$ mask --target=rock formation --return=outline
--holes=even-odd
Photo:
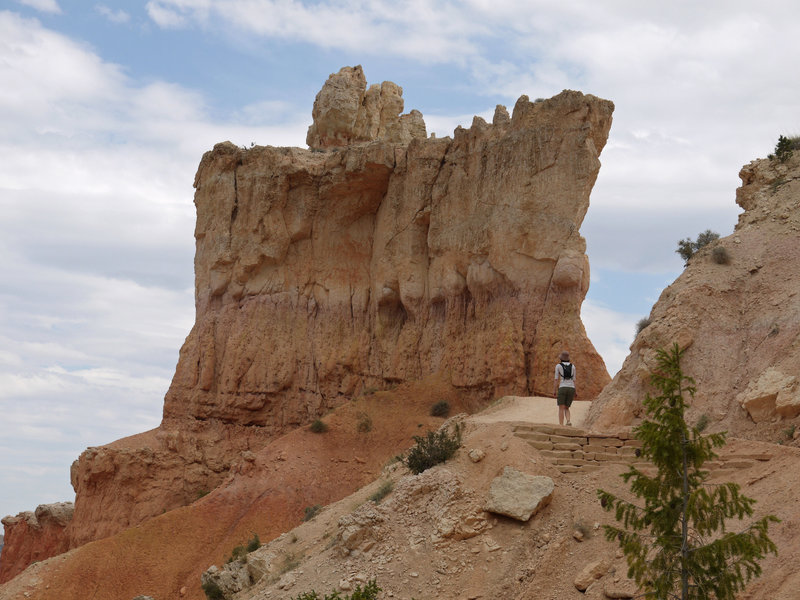
[[[706,246],[692,258],[683,274],[661,294],[650,315],[651,323],[637,337],[620,372],[594,403],[587,421],[602,431],[633,423],[642,413],[641,401],[648,389],[647,382],[656,349],[676,343],[685,350],[684,371],[697,380],[697,394],[688,415],[691,420],[706,414],[715,428],[729,430],[733,435],[774,440],[775,422],[800,416],[800,386],[796,377],[800,370],[800,291],[796,279],[800,268],[800,156],[783,163],[766,159],[753,161],[740,170],[741,185],[735,199],[743,211],[733,234]]]
[[[440,373],[474,408],[502,394],[548,393],[552,385],[552,367],[560,349],[568,349],[581,368],[582,399],[593,398],[609,380],[604,364],[588,340],[580,319],[580,307],[590,281],[584,241],[579,232],[611,123],[613,103],[571,90],[535,104],[521,96],[511,115],[499,105],[491,125],[476,116],[470,129],[458,128],[452,138],[427,138],[420,112],[403,115],[402,89],[390,82],[368,88],[360,66],[331,75],[314,103],[314,121],[307,136],[310,149],[262,147],[242,149],[226,141],[203,156],[196,177],[196,322],[185,343],[164,406],[160,428],[84,452],[73,466],[71,476],[76,495],[75,514],[66,531],[69,548],[106,536],[193,501],[221,483],[244,455],[357,395]]]
[[[562,347],[570,348],[584,372],[584,398],[594,397],[608,380],[605,367],[585,335],[578,313],[590,279],[584,241],[577,231],[584,217],[611,121],[612,103],[575,92],[564,92],[550,100],[533,104],[522,96],[511,117],[499,106],[492,126],[476,117],[470,130],[457,129],[453,140],[415,137],[406,145],[381,137],[328,152],[266,147],[244,150],[226,142],[204,156],[195,179],[197,213],[196,289],[197,321],[186,342],[164,407],[164,418],[216,419],[227,423],[270,428],[275,431],[301,423],[366,388],[381,388],[439,371],[449,372],[453,385],[482,401],[508,393],[548,392],[552,384],[551,364]],[[361,123],[378,121],[377,134],[394,132],[385,107],[396,113],[402,102],[369,103],[360,70],[345,70],[332,76],[317,98],[315,112],[326,126],[314,122],[308,141],[363,139]]]
[[[404,106],[401,87],[392,82],[371,85],[367,90],[366,80],[361,66],[342,68],[337,74],[332,74],[315,99],[312,113],[313,123],[309,128],[306,144],[313,150],[343,147],[360,142],[368,142],[379,139],[392,143],[407,145],[413,139],[427,139],[426,127],[421,113],[415,110],[401,116]]]
[[[0,565],[0,583],[6,582],[31,563],[63,552],[68,549],[68,542],[64,531],[72,517],[74,507],[71,502],[39,505],[35,511],[22,512],[15,516],[8,516],[2,519],[5,531],[0,548],[5,548]]]

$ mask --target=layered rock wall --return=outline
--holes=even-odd
[[[686,373],[697,380],[697,393],[689,412],[690,421],[706,414],[715,429],[725,429],[736,435],[776,440],[770,424],[800,415],[800,386],[796,377],[800,369],[800,291],[797,280],[800,269],[800,157],[796,156],[784,163],[774,160],[755,160],[740,170],[741,185],[736,194],[736,201],[744,210],[733,234],[708,245],[691,259],[683,274],[661,294],[650,315],[651,324],[638,335],[620,372],[594,403],[587,421],[598,429],[612,429],[634,423],[642,414],[642,400],[648,389],[649,373],[654,366],[656,349],[678,343],[685,351],[682,365]]]
[[[609,380],[604,365],[584,333],[578,312],[590,281],[584,241],[579,232],[610,125],[612,103],[575,92],[565,92],[548,101],[533,103],[521,97],[511,117],[499,106],[492,125],[476,117],[470,129],[457,129],[453,139],[414,139],[406,146],[382,138],[327,152],[265,147],[244,150],[226,142],[204,156],[195,180],[197,213],[196,291],[197,321],[184,347],[164,408],[165,420],[186,417],[281,430],[310,420],[337,402],[370,387],[379,388],[442,371],[449,373],[453,385],[483,401],[502,394],[548,393],[552,385],[551,369],[561,348],[569,348],[583,372],[583,398],[594,397]]]

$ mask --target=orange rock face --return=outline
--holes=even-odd
[[[511,115],[499,105],[491,125],[476,117],[470,129],[457,128],[453,138],[427,138],[421,113],[403,114],[402,88],[389,82],[367,88],[360,66],[333,74],[317,97],[307,140],[312,149],[257,147],[246,150],[224,142],[203,157],[196,176],[196,322],[183,347],[158,429],[83,452],[70,473],[76,494],[75,514],[66,532],[70,548],[111,535],[171,509],[191,503],[223,481],[232,468],[282,434],[371,389],[384,389],[437,374],[473,409],[498,396],[550,393],[557,353],[568,348],[579,368],[582,399],[593,398],[609,380],[605,366],[586,336],[579,313],[590,280],[584,241],[579,232],[611,123],[613,103],[570,90],[536,104],[521,96]]]
[[[600,164],[598,158],[610,128],[612,103],[575,92],[565,92],[548,101],[533,103],[521,97],[511,118],[500,106],[492,125],[477,117],[469,130],[458,128],[453,139],[415,139],[405,146],[381,138],[328,152],[266,147],[244,150],[226,142],[204,156],[195,180],[197,213],[196,291],[197,321],[185,345],[163,410],[166,418],[212,419],[279,430],[299,424],[366,388],[381,388],[443,370],[457,388],[484,401],[503,394],[547,393],[552,387],[552,368],[562,347],[570,350],[584,375],[583,398],[595,397],[609,379],[603,363],[586,337],[578,313],[590,281],[584,241],[578,232]]]
[[[41,505],[33,512],[23,512],[13,517],[9,516],[2,519],[4,530],[2,557],[0,564],[0,583],[4,583],[26,568],[29,564],[66,551],[69,547],[65,530],[72,516],[73,510],[73,503],[57,503],[55,504]]]
[[[776,160],[755,160],[741,169],[742,186],[737,190],[736,202],[744,209],[733,234],[706,246],[692,258],[683,274],[663,292],[650,314],[651,324],[638,335],[620,372],[593,404],[588,421],[601,430],[633,424],[642,413],[642,406],[656,349],[678,343],[685,351],[682,368],[697,381],[697,393],[687,417],[690,421],[706,414],[713,428],[724,429],[736,436],[775,441],[786,427],[779,422],[800,416],[800,385],[796,376],[800,370],[800,298],[796,275],[800,266],[800,157],[796,156],[783,164]]]

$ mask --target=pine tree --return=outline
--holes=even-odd
[[[688,426],[684,418],[686,405],[684,394],[694,397],[695,385],[693,378],[684,375],[680,366],[682,352],[676,344],[669,350],[658,350],[657,367],[650,381],[661,393],[654,398],[647,394],[644,404],[648,417],[633,432],[642,443],[641,456],[655,466],[656,472],[652,477],[632,466],[622,477],[640,502],[630,502],[598,489],[601,504],[606,511],[614,511],[616,519],[622,526],[605,526],[605,536],[609,541],[618,540],[629,565],[628,575],[644,590],[644,598],[656,600],[732,600],[748,581],[762,574],[759,562],[768,553],[777,554],[777,548],[768,536],[768,524],[779,520],[769,514],[737,533],[727,531],[726,519],[752,517],[755,500],[742,495],[737,484],[727,483],[713,486],[705,483],[709,472],[703,470],[704,463],[717,457],[713,449],[725,445],[725,432],[703,436],[699,428]]]

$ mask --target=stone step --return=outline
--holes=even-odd
[[[753,453],[734,453],[726,454],[720,457],[724,460],[740,460],[747,460],[768,461],[772,459],[773,455],[767,452],[755,452]]]

